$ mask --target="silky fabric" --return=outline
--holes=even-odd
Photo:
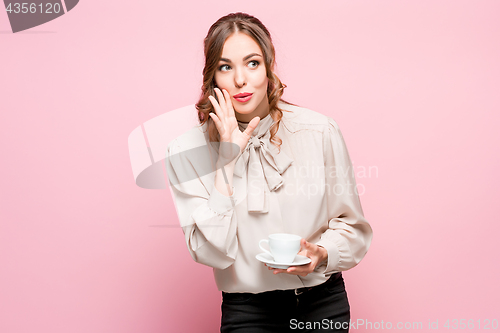
[[[176,179],[169,184],[189,253],[196,262],[212,267],[218,289],[227,292],[241,292],[260,293],[265,291],[293,289],[318,285],[326,281],[332,274],[353,268],[363,259],[369,248],[373,235],[372,228],[364,216],[358,194],[352,163],[343,137],[338,125],[332,118],[306,108],[290,105],[280,101],[278,105],[283,111],[283,116],[277,127],[276,139],[282,139],[279,148],[270,141],[270,129],[275,122],[270,113],[260,120],[247,145],[236,161],[232,183],[232,196],[223,195],[214,185],[216,172],[206,172],[218,159],[218,152],[209,138],[207,124],[195,126],[168,144],[166,164],[169,179]],[[305,277],[288,274],[273,275],[256,257],[262,251],[259,247],[259,241],[274,233],[288,233],[295,234],[327,250],[328,258]],[[238,121],[239,127],[242,131],[249,125]],[[206,152],[197,152],[207,146]]]
[[[248,184],[255,184],[255,189],[247,192],[247,204],[249,212],[267,213],[269,209],[269,193],[278,189],[283,183],[283,177],[280,175],[292,164],[293,160],[285,152],[278,153],[277,148],[270,143],[270,127],[276,123],[269,114],[262,119],[248,142],[246,147],[235,163],[234,174],[241,178],[248,169],[247,188],[251,188]],[[240,122],[239,126],[242,131],[246,128],[247,124]]]

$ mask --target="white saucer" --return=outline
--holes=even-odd
[[[267,264],[267,266],[274,268],[282,269],[286,269],[291,266],[295,266],[307,264],[311,262],[311,259],[307,257],[300,255],[296,255],[296,256],[293,262],[289,263],[287,263],[275,262],[271,255],[268,255],[270,254],[264,252],[257,255],[256,254],[256,259],[257,259],[262,262]]]

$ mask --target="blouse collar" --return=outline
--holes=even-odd
[[[254,136],[265,133],[274,123],[274,121],[270,113],[269,114],[260,120],[257,126],[251,136]],[[239,128],[242,132],[247,128],[249,123],[243,122],[238,121],[238,124]]]

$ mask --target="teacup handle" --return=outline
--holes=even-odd
[[[265,242],[268,244],[269,247],[269,240],[267,239],[262,239],[261,241],[260,239],[259,245],[260,249],[267,253],[273,257],[270,251],[269,251],[262,247],[262,243]]]

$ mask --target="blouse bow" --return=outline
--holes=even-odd
[[[243,152],[235,163],[234,174],[241,178],[247,169],[247,204],[249,212],[267,213],[269,209],[269,197],[270,191],[275,191],[284,183],[282,173],[292,164],[293,160],[282,151],[278,153],[278,148],[270,142],[270,133],[269,129],[273,123],[273,119],[269,115],[260,121],[256,129],[253,131],[258,133],[252,136]]]

